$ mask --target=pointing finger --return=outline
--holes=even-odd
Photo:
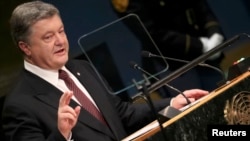
[[[63,93],[63,94],[60,99],[59,103],[59,107],[60,106],[68,105],[70,102],[70,100],[73,94],[70,90],[70,92],[67,92]]]

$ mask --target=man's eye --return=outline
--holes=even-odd
[[[59,32],[60,34],[64,34],[66,32],[64,30],[60,30]]]
[[[48,35],[50,36],[45,36],[44,39],[46,41],[50,41],[52,39],[52,35]]]
[[[50,36],[46,36],[45,39],[50,39],[52,37]]]

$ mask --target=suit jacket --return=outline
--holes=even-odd
[[[43,79],[32,73],[24,69],[20,73],[20,79],[17,81],[16,86],[10,94],[6,98],[3,110],[3,126],[7,141],[42,141],[46,140],[51,141],[63,141],[65,139],[60,133],[57,127],[57,113],[60,96],[64,93]],[[148,105],[144,104],[132,104],[127,102],[123,102],[120,98],[107,92],[106,88],[92,69],[89,64],[82,61],[77,60],[75,61],[69,61],[66,66],[79,80],[86,88],[96,103],[107,122],[109,127],[102,124],[86,111],[82,108],[76,125],[72,130],[72,136],[75,141],[99,140],[98,141],[120,140],[148,123],[154,119]],[[169,99],[167,100],[161,100],[155,103],[156,110],[160,110],[169,104]],[[78,105],[75,101],[71,100],[70,106],[75,107]],[[81,75],[76,75],[79,71]]]

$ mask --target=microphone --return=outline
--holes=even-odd
[[[140,95],[134,98],[140,97],[138,98],[141,98],[142,96],[143,100],[145,100],[147,102],[151,109],[155,117],[159,124],[159,126],[161,130],[161,132],[165,140],[167,139],[163,129],[164,129],[162,125],[162,122],[166,120],[166,118],[163,114],[164,118],[159,116],[158,115],[155,108],[153,103],[149,95],[147,88],[145,87],[145,83],[143,86],[143,94],[145,95]],[[144,69],[138,69],[140,68],[139,65],[132,61],[129,63],[132,68],[142,70]],[[163,110],[163,112],[161,110],[159,113],[161,114],[161,112],[163,113],[166,110]],[[179,112],[180,111],[176,112],[179,113]],[[177,111],[176,108],[175,110]]]
[[[154,54],[148,51],[142,51],[142,56],[144,57],[148,57],[148,58],[152,57],[164,59],[170,60],[183,63],[190,63],[190,61],[183,60],[169,57],[162,56]],[[223,82],[226,82],[226,78],[222,70],[218,68],[208,64],[204,63],[198,63],[200,64],[196,64],[203,67],[207,67],[212,69],[218,72],[222,75],[223,79]]]
[[[142,68],[136,63],[133,61],[131,61],[130,64],[131,67],[144,73],[148,75],[148,76],[152,76],[154,79],[158,81],[159,79]],[[186,100],[188,105],[189,104],[192,102],[185,96],[185,94],[176,88],[166,83],[165,82],[165,86],[166,86],[171,89],[182,95]]]
[[[151,99],[149,95],[148,90],[145,90],[146,88],[144,87],[144,92],[147,98],[146,98],[143,96],[139,95],[135,97],[142,97],[149,105],[155,116],[155,117],[159,124],[160,129],[164,139],[165,141],[167,138],[163,129],[162,122],[164,122],[171,118],[172,118],[181,113],[181,111],[177,109],[173,108],[175,107],[168,106],[158,112],[158,116]],[[159,80],[159,79],[143,69],[136,63],[132,61],[128,64],[134,69],[139,70],[148,75],[153,77],[154,79]],[[169,87],[174,90],[182,94],[186,100],[189,105],[191,102],[182,92],[177,89],[173,88],[175,87],[169,86],[168,84],[164,84],[168,87]]]

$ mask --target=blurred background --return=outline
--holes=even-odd
[[[60,0],[44,0],[51,3],[52,3],[59,8],[62,17],[70,44],[71,50],[71,56],[79,52],[80,48],[76,41],[80,38],[79,37],[113,21],[118,19],[118,18],[112,9],[109,0],[75,0],[71,1],[67,0],[64,1]],[[23,61],[21,56],[17,49],[13,44],[10,36],[9,29],[9,25],[8,21],[10,17],[12,10],[19,4],[28,1],[26,0],[0,0],[0,18],[1,16],[0,25],[0,39],[1,43],[0,52],[0,96],[7,94],[15,80],[17,76],[18,71],[22,66]],[[235,35],[241,33],[245,33],[250,34],[250,1],[246,0],[230,0],[232,1],[224,0],[208,0],[208,2],[215,13],[220,23],[227,38],[229,39]],[[221,65],[225,72],[228,68],[235,61],[242,57],[246,57],[250,56],[249,43],[245,43],[238,45],[233,45],[225,49],[226,58]]]

